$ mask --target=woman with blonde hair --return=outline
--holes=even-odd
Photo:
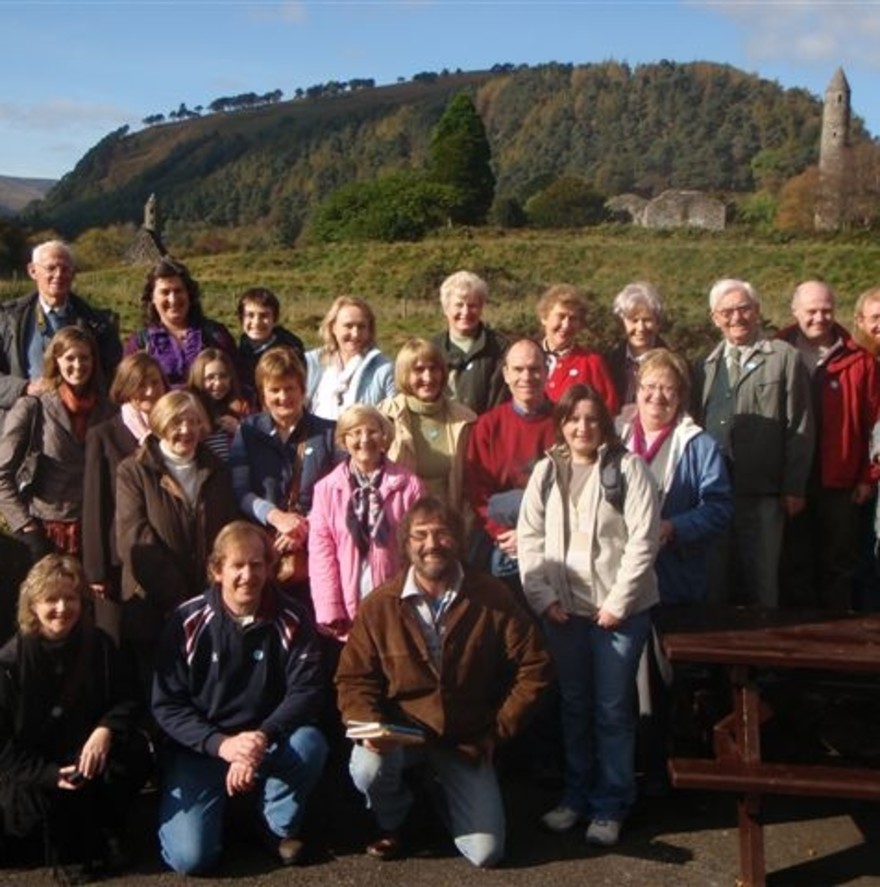
[[[399,394],[380,403],[379,408],[393,423],[394,435],[388,451],[388,458],[411,471],[423,481],[427,492],[440,497],[457,509],[463,508],[463,472],[470,429],[478,417],[471,409],[451,399],[447,392],[448,369],[439,345],[422,338],[412,338],[401,347],[395,362],[395,381]]]
[[[730,478],[719,445],[686,413],[690,394],[690,371],[683,357],[660,347],[645,353],[639,365],[636,404],[625,407],[617,425],[624,445],[647,462],[660,493],[660,549],[655,566],[661,606],[699,605],[705,601],[708,591],[709,556],[713,545],[727,529],[733,517],[733,496]],[[638,680],[643,765],[647,792],[661,793],[667,790],[666,761],[671,722],[672,670],[652,632],[640,665]]]
[[[336,444],[349,457],[315,485],[309,535],[310,585],[317,623],[323,632],[339,640],[345,639],[360,602],[371,590],[396,574],[400,565],[397,530],[404,514],[423,493],[422,483],[410,470],[389,460],[387,454],[393,435],[392,424],[374,407],[354,404],[341,415],[336,427]]]
[[[125,864],[121,843],[127,811],[150,771],[151,759],[146,740],[136,731],[137,701],[134,685],[110,638],[92,624],[88,603],[88,588],[81,565],[71,555],[49,554],[32,567],[19,591],[17,634],[0,651],[0,813],[4,834],[21,839],[41,831],[47,860],[70,883],[77,883]]]
[[[376,347],[376,322],[374,313],[365,300],[357,297],[343,295],[335,299],[321,323],[319,330],[323,345],[306,353],[307,384],[306,398],[310,411],[316,416],[335,421],[346,406],[356,403],[375,404],[394,394],[393,368],[390,361]]]
[[[78,555],[81,550],[83,491],[87,430],[113,415],[113,407],[102,392],[98,351],[95,339],[89,331],[76,326],[61,328],[53,337],[44,355],[44,374],[49,389],[37,397],[27,396],[19,399],[7,416],[0,442],[0,511],[18,541],[26,546],[33,562],[52,550]],[[29,489],[23,489],[20,471],[27,463],[32,467],[32,480]]]
[[[120,463],[117,478],[117,547],[122,557],[122,640],[135,657],[144,692],[148,694],[155,646],[165,619],[175,606],[201,591],[205,579],[207,559],[218,531],[238,515],[228,466],[207,449],[203,442],[209,426],[207,414],[198,397],[192,392],[177,390],[164,394],[148,414],[151,432],[135,453]]]

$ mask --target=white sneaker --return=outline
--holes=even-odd
[[[571,808],[563,805],[559,805],[541,817],[541,821],[545,827],[554,832],[564,832],[569,830],[575,826],[581,818],[579,813]]]
[[[621,822],[616,820],[601,820],[595,819],[591,821],[586,833],[586,841],[590,844],[606,847],[614,846],[618,842],[621,826]]]

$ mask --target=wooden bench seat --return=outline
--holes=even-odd
[[[849,798],[870,801],[880,801],[880,770],[876,769],[775,763],[760,763],[746,764],[731,760],[674,758],[669,761],[669,769],[672,785],[678,788],[693,788],[744,793],[761,793]]]

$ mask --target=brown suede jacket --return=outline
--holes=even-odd
[[[490,755],[495,744],[517,734],[533,713],[551,677],[551,663],[536,626],[503,583],[487,575],[466,571],[460,592],[445,615],[441,669],[435,669],[412,602],[401,598],[406,572],[372,591],[361,604],[342,654],[336,676],[339,706],[344,721],[380,721],[422,726],[431,740],[455,747],[471,759]]]

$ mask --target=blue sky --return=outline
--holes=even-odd
[[[803,87],[820,96],[837,66],[843,65],[853,91],[853,106],[873,134],[880,134],[880,92],[875,83],[880,67],[880,2],[864,0],[581,0],[278,0],[90,0],[0,0],[0,24],[4,73],[0,86],[0,175],[56,178],[67,172],[98,139],[125,123],[137,128],[143,116],[175,110],[182,101],[191,108],[225,95],[282,89],[287,98],[300,86],[370,76],[380,85],[427,70],[484,69],[497,62],[536,64],[549,61],[585,63],[614,59],[634,64],[660,61],[723,61],[789,87]]]

